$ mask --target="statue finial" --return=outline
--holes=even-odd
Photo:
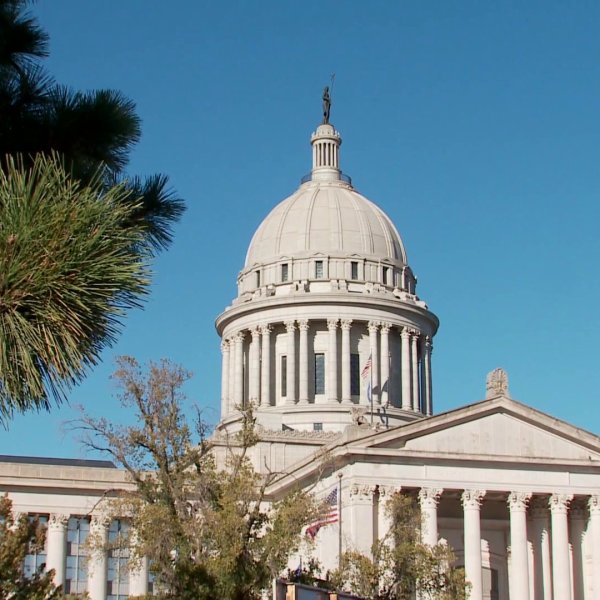
[[[505,396],[510,398],[508,387],[508,376],[505,370],[500,368],[498,368],[488,373],[486,383],[486,400],[500,396]]]
[[[329,86],[325,86],[323,93],[322,99],[323,103],[323,124],[328,124],[329,122],[331,106],[331,98],[329,88]]]

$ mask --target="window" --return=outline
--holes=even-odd
[[[289,264],[285,263],[281,265],[281,281],[283,282],[287,282],[288,280],[289,274],[288,265]]]
[[[322,431],[323,429],[323,424],[320,422],[316,422],[318,423],[313,423],[313,430],[316,431]]]
[[[68,520],[67,531],[67,550],[65,592],[71,594],[78,594],[86,592],[88,575],[87,570],[87,553],[85,547],[85,543],[89,534],[89,522],[86,518],[72,517]]]
[[[389,267],[383,267],[382,276],[383,283],[384,285],[388,285],[389,281]]]
[[[129,550],[126,544],[128,524],[120,519],[115,519],[110,525],[108,533],[108,540],[110,547],[108,554],[107,567],[107,600],[123,600],[127,598],[129,593],[128,564],[129,554]]]
[[[350,375],[351,391],[351,395],[356,396],[360,396],[360,358],[358,353],[352,353],[350,356]]]
[[[325,358],[324,354],[320,353],[321,354],[315,354],[315,395],[321,394],[325,394]]]
[[[287,396],[287,356],[283,355],[281,357],[281,368],[280,372],[281,386],[281,396],[283,397]]]
[[[257,288],[260,287],[261,283],[261,274],[259,270],[258,270],[256,271],[255,272],[256,282],[256,286]]]
[[[323,262],[324,261],[320,260],[319,261],[315,261],[315,278],[317,279],[321,279],[324,277],[323,270]]]
[[[35,550],[31,548],[29,553],[26,555],[23,566],[23,572],[26,578],[31,578],[38,572],[44,571],[44,566],[46,562],[46,552],[47,540],[44,548]],[[40,525],[46,528],[48,523],[48,516],[37,516],[38,521]],[[36,517],[33,515],[28,518],[33,521]]]
[[[356,261],[351,261],[351,279],[353,280],[357,280],[358,278],[358,262]]]

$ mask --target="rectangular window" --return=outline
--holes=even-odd
[[[313,430],[316,431],[322,431],[323,429],[323,424],[320,422],[316,422],[318,423],[313,423]]]
[[[389,281],[389,267],[383,267],[382,277],[383,283],[384,285],[388,285]]]
[[[281,370],[280,374],[281,384],[281,396],[286,398],[287,394],[287,356],[283,355],[281,357]]]
[[[356,396],[360,396],[360,358],[358,353],[352,353],[350,356],[350,375],[351,391],[351,395]]]
[[[69,594],[81,594],[87,591],[87,554],[85,543],[89,534],[89,522],[86,518],[72,517],[68,519],[67,532],[67,547],[66,570],[66,578],[64,591]]]
[[[324,354],[320,353],[321,354],[315,354],[315,395],[324,394],[325,392],[325,358]]]
[[[129,528],[128,523],[120,519],[116,519],[111,522],[108,533],[108,540],[110,547],[107,559],[107,600],[124,600],[128,597],[129,591],[128,566],[129,554],[129,550],[127,546],[127,533]]]
[[[322,279],[324,276],[323,265],[323,261],[319,260],[320,261],[315,261],[315,279]]]
[[[358,262],[354,261],[351,261],[351,279],[354,280],[358,280]]]
[[[260,271],[255,271],[256,281],[256,286],[257,288],[260,287],[261,283],[261,275]]]
[[[281,281],[283,282],[287,282],[289,276],[288,265],[289,264],[285,263],[281,265]]]
[[[44,570],[44,566],[46,562],[46,556],[47,536],[46,539],[46,543],[44,548],[34,551],[32,547],[27,555],[26,555],[23,566],[23,572],[26,578],[32,578],[35,574]],[[38,521],[42,527],[47,528],[48,520],[48,516],[37,516]],[[37,517],[33,516],[29,516],[30,520],[33,520]]]

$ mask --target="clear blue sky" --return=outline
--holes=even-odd
[[[320,95],[332,72],[336,73],[331,120],[343,134],[342,166],[359,190],[381,206],[398,226],[419,281],[419,292],[442,322],[434,343],[434,410],[438,412],[483,399],[486,373],[499,365],[508,370],[512,395],[522,402],[600,434],[600,291],[599,262],[600,138],[600,2],[362,1],[252,1],[242,2],[41,0],[32,8],[51,36],[50,72],[61,82],[79,89],[117,88],[133,99],[143,120],[143,139],[132,155],[130,171],[137,174],[166,173],[189,206],[171,249],[155,262],[154,289],[145,309],[129,314],[120,342],[104,355],[104,361],[72,395],[71,402],[119,421],[128,418],[118,407],[109,378],[115,354],[131,354],[143,360],[168,356],[196,373],[188,393],[216,421],[220,381],[220,349],[213,321],[235,295],[235,280],[254,229],[277,202],[292,193],[310,166],[309,135],[320,119]],[[0,436],[0,453],[57,456],[83,456],[74,438],[61,434],[61,423],[75,414],[68,405],[47,413],[18,416]]]

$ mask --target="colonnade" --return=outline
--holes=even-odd
[[[94,543],[99,545],[90,550],[87,559],[87,591],[91,600],[105,600],[107,593],[107,577],[108,559],[107,552],[99,546],[107,543],[108,536],[109,520],[101,516],[93,515],[90,521],[90,535],[94,536]],[[66,582],[67,532],[69,515],[61,514],[50,514],[47,531],[46,566],[47,570],[54,569],[54,584],[64,586]],[[148,560],[141,560],[135,569],[131,569],[129,573],[129,596],[141,596],[148,593]]]
[[[537,495],[521,491],[513,491],[506,494],[509,516],[509,591],[511,600],[600,600],[600,495],[577,497],[567,494]],[[373,520],[373,511],[377,512],[378,538],[385,536],[390,525],[385,514],[385,503],[390,494],[401,491],[399,487],[352,484],[349,490],[351,524],[353,541],[360,540],[358,549],[369,553],[374,534],[368,526]],[[459,493],[463,512],[464,543],[463,551],[466,580],[471,584],[469,600],[482,600],[490,590],[483,590],[482,561],[481,507],[486,495],[486,490],[466,489]],[[438,544],[438,504],[444,491],[439,488],[422,488],[417,491],[422,520],[421,534],[423,542],[429,545]],[[592,570],[588,573],[583,569],[586,557],[583,545],[584,534],[591,537],[588,547],[592,549]],[[585,587],[594,591],[591,596],[586,595]],[[586,575],[591,581],[584,580]]]
[[[315,322],[307,319],[287,320],[282,323],[270,323],[239,331],[222,341],[221,413],[223,417],[250,402],[258,406],[306,404],[310,402],[338,402],[350,404],[355,400],[351,392],[351,352],[357,350],[351,346],[351,329],[357,326],[363,335],[368,332],[369,354],[362,353],[360,357],[360,370],[371,357],[370,381],[374,405],[391,406],[432,415],[431,338],[410,327],[377,321],[355,321],[348,319],[330,318],[326,320],[328,341],[325,356],[325,394],[311,397],[309,381],[309,330]],[[272,360],[273,330],[277,325],[285,327],[285,336],[286,392],[285,397],[272,393]],[[400,390],[390,389],[391,370],[396,367],[400,372]],[[390,337],[395,333],[400,339],[399,357],[391,351]],[[364,393],[361,397],[361,403],[370,403]]]

